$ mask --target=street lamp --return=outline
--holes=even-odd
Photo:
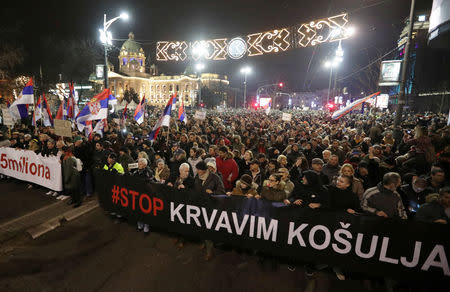
[[[327,60],[324,64],[325,68],[329,68],[330,70],[329,80],[328,95],[328,102],[330,101],[331,81],[332,80],[333,68],[336,68],[336,72],[339,65],[343,60],[344,52],[341,45],[341,41],[339,41],[339,44],[337,49],[335,53],[335,57],[331,60]],[[336,88],[336,81],[337,73],[335,73],[333,92],[335,92]]]
[[[244,74],[244,109],[246,105],[246,101],[247,85],[247,75],[252,71],[250,67],[246,66],[241,69],[241,73]]]
[[[205,65],[202,63],[197,63],[195,66],[196,73],[199,81],[199,88],[198,92],[199,92],[198,104],[201,104],[202,102],[201,92],[202,88],[201,73],[205,68]]]
[[[104,18],[103,29],[99,29],[100,35],[100,41],[103,43],[104,47],[104,56],[105,58],[104,63],[105,61],[104,68],[104,77],[105,89],[109,87],[108,84],[108,70],[107,51],[107,47],[108,45],[112,45],[112,35],[110,31],[108,31],[108,29],[112,23],[119,19],[128,20],[129,16],[127,13],[121,13],[120,15],[107,21],[106,18],[106,14],[104,14]]]

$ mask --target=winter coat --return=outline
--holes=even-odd
[[[154,177],[153,173],[149,167],[144,167],[146,168],[140,169],[139,168],[132,171],[131,174],[133,176],[139,177],[143,179],[147,182],[152,182],[154,181]]]
[[[79,187],[80,183],[80,174],[77,169],[75,157],[70,157],[62,161],[63,175],[64,189],[70,191],[76,190]]]
[[[285,183],[284,190],[286,194],[286,199],[290,196],[293,191],[295,187],[294,183],[290,180],[288,178],[288,180],[283,182]]]
[[[159,176],[159,180],[162,180],[167,181],[170,175],[170,170],[168,166],[166,165],[164,165],[164,167],[160,173]],[[156,167],[154,171],[155,175],[157,175],[155,174],[159,171],[158,170]]]
[[[319,176],[316,172],[312,171],[305,171],[303,175],[307,177],[308,184],[306,185],[302,183],[297,183],[292,194],[288,199],[292,203],[300,198],[303,202],[303,205],[306,206],[310,203],[320,203],[324,207],[328,207],[329,201],[327,190],[322,184],[320,180]]]
[[[328,192],[330,203],[330,209],[334,211],[341,211],[345,212],[347,209],[360,210],[360,203],[357,195],[353,193],[350,187],[344,190],[339,189],[335,186],[328,186]]]
[[[219,176],[215,174],[208,171],[210,173],[209,174],[207,178],[204,182],[200,179],[198,174],[196,175],[194,183],[194,189],[198,192],[206,193],[206,190],[209,189],[214,193],[211,194],[216,195],[225,195],[225,191],[223,183]]]
[[[194,179],[193,177],[189,175],[186,179],[182,180],[181,179],[180,177],[177,178],[173,184],[173,186],[176,190],[182,184],[183,184],[185,188],[183,189],[188,190],[194,189]]]
[[[253,196],[258,195],[257,189],[258,187],[258,185],[254,183],[252,183],[252,186],[244,191],[242,188],[242,184],[240,180],[239,179],[236,183],[236,187],[233,189],[232,194],[232,195],[245,196],[249,195]]]
[[[443,219],[444,220],[448,223],[450,223],[450,219],[447,216],[445,212],[445,208],[444,207],[439,201],[436,200],[429,203],[427,203],[423,205],[419,208],[415,217],[416,220],[425,222],[429,222],[431,223],[439,219]]]
[[[381,182],[375,187],[370,188],[363,194],[363,198],[361,202],[361,206],[364,211],[374,214],[379,211],[383,211],[390,217],[398,217],[403,219],[407,219],[407,214],[406,214],[404,206],[402,202],[401,197],[397,191],[392,191],[384,187]]]
[[[134,161],[131,156],[127,153],[122,154],[124,155],[119,155],[117,159],[117,162],[121,164],[123,166],[125,173],[129,173],[128,165],[134,163]]]
[[[322,173],[326,175],[328,179],[329,182],[331,182],[335,176],[338,176],[339,174],[340,167],[338,165],[334,166],[331,165],[327,163],[323,166]]]
[[[285,184],[284,182],[280,181],[278,185],[275,187],[268,187],[268,185],[269,181],[267,180],[265,181],[264,182],[263,187],[261,193],[261,197],[270,201],[283,202],[285,198],[286,200],[286,194],[284,190]]]
[[[230,157],[223,159],[219,156],[217,158],[216,156],[216,161],[217,171],[221,173],[223,178],[223,183],[226,190],[231,190],[233,187],[235,182],[239,175],[239,170],[237,165],[234,159]],[[231,179],[229,182],[228,178],[229,178],[231,174]]]

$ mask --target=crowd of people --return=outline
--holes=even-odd
[[[445,224],[449,223],[450,211],[450,130],[445,116],[440,114],[408,115],[403,119],[401,138],[395,138],[393,126],[393,116],[387,113],[361,114],[350,114],[336,121],[330,119],[329,113],[308,111],[292,111],[292,121],[282,121],[280,112],[275,111],[269,114],[260,111],[230,110],[225,112],[209,111],[205,120],[188,119],[187,123],[173,120],[170,128],[163,128],[154,142],[148,139],[154,122],[146,121],[139,126],[131,119],[118,123],[112,116],[102,133],[96,133],[90,140],[75,130],[71,138],[57,137],[51,127],[34,127],[21,124],[15,127],[9,136],[7,131],[0,132],[0,147],[10,147],[31,150],[46,156],[54,155],[60,158],[62,165],[64,192],[57,194],[49,190],[48,195],[62,196],[71,195],[70,203],[76,207],[81,204],[83,196],[93,196],[95,188],[92,171],[99,169],[125,175],[137,176],[153,183],[165,184],[176,189],[190,189],[212,195],[242,196],[297,205],[306,208],[340,211],[352,214],[365,213],[388,218],[398,218]],[[149,233],[149,226],[139,221],[138,229]],[[149,112],[149,117],[158,117],[156,112]]]

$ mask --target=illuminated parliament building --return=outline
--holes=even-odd
[[[227,77],[222,75],[209,73],[202,73],[199,78],[195,73],[188,69],[183,74],[171,76],[159,74],[157,68],[154,64],[150,66],[148,73],[145,66],[146,57],[141,45],[134,40],[134,34],[130,32],[127,39],[123,44],[120,50],[119,57],[119,67],[118,72],[114,72],[114,67],[110,64],[108,75],[109,82],[112,93],[115,95],[120,103],[126,90],[133,88],[138,95],[140,99],[145,95],[149,105],[164,107],[172,94],[177,92],[180,99],[182,97],[186,106],[194,106],[197,102],[197,95],[200,84],[213,90],[217,88],[226,88],[229,84]]]

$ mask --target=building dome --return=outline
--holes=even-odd
[[[131,31],[128,36],[129,38],[123,44],[121,48],[121,51],[124,51],[128,54],[136,54],[143,53],[143,50],[141,45],[134,40],[134,35]]]
[[[146,58],[144,52],[141,45],[134,40],[134,35],[131,31],[128,36],[130,37],[125,41],[122,46],[118,57],[119,61],[119,72],[124,73],[130,76],[138,76],[145,75],[145,62]]]

